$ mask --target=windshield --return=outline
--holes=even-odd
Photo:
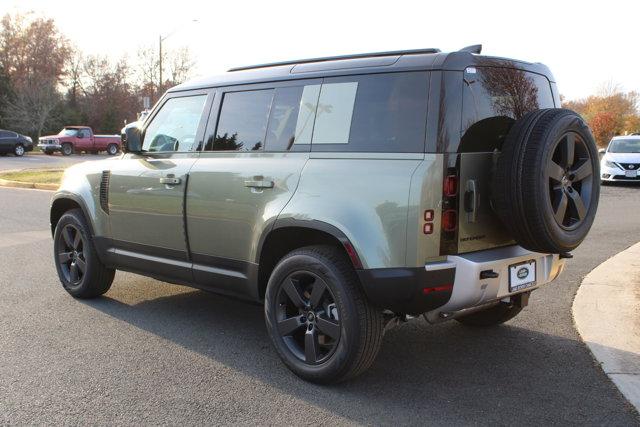
[[[614,153],[640,153],[640,138],[636,139],[618,139],[611,141],[608,151]]]
[[[70,128],[64,128],[64,129],[60,131],[59,135],[66,136],[76,136],[78,132],[78,129]]]

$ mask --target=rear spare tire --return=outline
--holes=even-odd
[[[575,249],[586,236],[592,225],[597,209],[600,187],[598,154],[594,139],[585,121],[575,112],[564,109],[540,109],[527,114],[515,123],[506,138],[497,162],[493,185],[493,207],[517,243],[532,251],[548,253],[564,253]]]

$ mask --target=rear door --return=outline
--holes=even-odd
[[[17,134],[8,131],[0,130],[0,152],[12,152],[17,138]]]
[[[184,196],[188,183],[188,174],[198,155],[194,148],[202,141],[208,109],[213,94],[205,90],[186,94],[172,94],[165,98],[148,121],[143,132],[143,154],[128,153],[120,160],[114,162],[109,181],[109,213],[112,238],[120,264],[135,269],[155,271],[166,276],[188,281],[192,280],[184,224]]]
[[[491,207],[491,184],[497,157],[507,134],[517,119],[536,109],[554,107],[554,99],[549,80],[545,76],[505,66],[498,67],[470,67],[465,70],[463,76],[462,119],[461,134],[457,158],[450,156],[451,161],[455,160],[459,175],[458,186],[458,236],[457,240],[459,253],[475,251],[510,244],[512,239]],[[454,168],[451,173],[456,173]]]
[[[255,258],[259,239],[265,229],[269,227],[292,196],[309,155],[316,106],[320,88],[320,79],[272,84],[244,86],[219,89],[206,133],[205,142],[201,155],[191,170],[187,202],[187,225],[195,279],[199,285],[234,294],[251,295],[248,278],[256,271]]]

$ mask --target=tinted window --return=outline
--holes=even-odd
[[[553,96],[549,82],[544,76],[512,68],[503,67],[468,68],[464,74],[463,112],[462,119],[462,138],[459,148],[460,152],[479,151],[492,151],[501,147],[503,141],[514,122],[529,112],[541,108],[554,108]]]
[[[15,136],[10,132],[6,131],[5,131],[0,131],[0,138],[11,138]]]
[[[399,73],[325,79],[321,90],[313,136],[313,151],[394,152],[423,152],[424,148],[427,107],[428,80],[425,72]]]
[[[143,150],[152,152],[171,151],[191,151],[196,138],[196,135],[206,99],[206,95],[199,95],[187,97],[173,98],[166,101],[159,111],[153,118],[146,129],[143,142]]]
[[[633,139],[620,139],[612,140],[609,146],[608,151],[614,153],[640,153],[640,139],[637,138]]]
[[[320,85],[310,85],[308,86],[286,87],[276,88],[268,124],[265,149],[269,151],[286,151],[298,149],[307,150],[310,143],[314,125],[316,108]]]
[[[270,89],[251,91],[225,93],[223,99],[215,137],[211,135],[208,140],[205,149],[219,151],[254,151],[263,149],[267,126],[267,123],[274,91]]]

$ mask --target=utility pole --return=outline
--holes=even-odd
[[[161,34],[159,37],[159,75],[158,94],[158,98],[160,97],[162,84],[162,74],[163,70],[162,61],[162,43],[163,39]]]

